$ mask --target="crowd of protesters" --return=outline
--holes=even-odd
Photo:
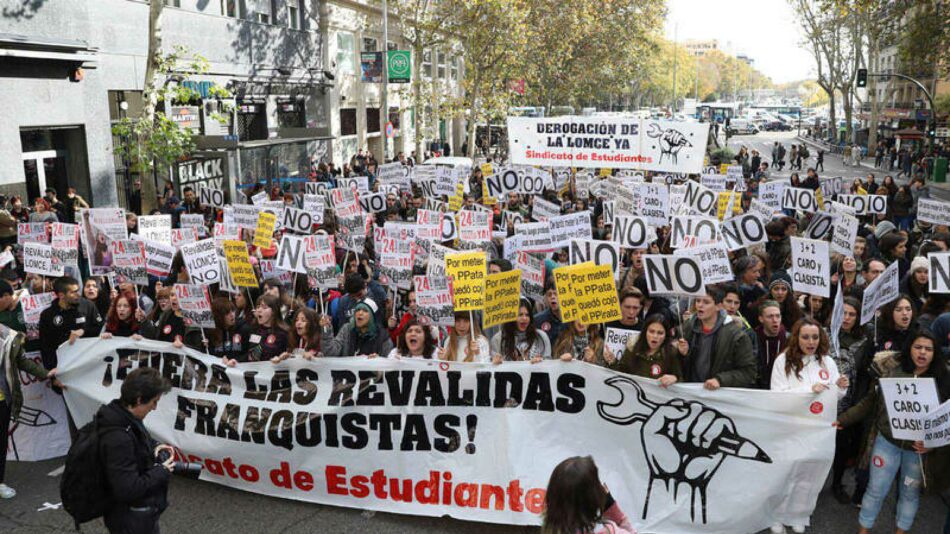
[[[845,186],[852,194],[888,196],[887,213],[862,217],[852,255],[833,254],[830,299],[797,292],[792,284],[790,238],[808,226],[811,214],[779,212],[766,224],[767,244],[730,252],[735,281],[706,287],[704,296],[682,300],[651,294],[643,270],[643,253],[672,254],[668,225],[646,249],[626,250],[616,283],[623,318],[607,325],[562,322],[552,270],[569,263],[566,249],[544,255],[546,279],[539,295],[521,297],[517,320],[482,332],[479,313],[455,312],[455,327],[436,327],[418,313],[414,289],[394,291],[382,275],[372,237],[361,252],[337,247],[336,287],[320,289],[306,277],[265,276],[261,261],[274,258],[278,250],[254,247],[252,231],[241,232],[261,286],[231,294],[211,285],[211,307],[215,327],[202,329],[185,320],[172,287],[190,280],[179,253],[167,278],[150,277],[148,286],[137,287],[102,276],[89,276],[88,259],[79,260],[82,279],[66,276],[53,279],[24,272],[17,237],[17,222],[78,222],[78,212],[89,205],[72,190],[60,201],[53,190],[27,204],[20,198],[0,198],[0,245],[18,254],[0,270],[0,321],[18,341],[4,365],[56,382],[57,346],[80,337],[117,336],[154,339],[207,352],[232,367],[255,361],[332,357],[422,358],[504,365],[507,361],[578,360],[657,380],[665,388],[677,383],[701,383],[710,392],[720,388],[755,388],[782,391],[836,391],[839,401],[838,433],[831,488],[835,500],[859,507],[862,532],[872,528],[899,467],[897,523],[901,532],[911,528],[926,475],[928,492],[946,491],[950,483],[950,465],[946,448],[935,450],[891,437],[877,382],[881,377],[933,377],[942,402],[950,396],[947,356],[950,351],[950,296],[928,293],[928,253],[950,251],[950,229],[916,219],[917,200],[928,196],[926,180],[919,176],[900,186],[895,176],[870,174]],[[495,228],[505,227],[509,238],[515,225],[502,225],[503,212],[514,212],[531,219],[536,196],[513,193],[487,204],[481,167],[473,167],[461,209],[491,209]],[[590,211],[594,238],[609,239],[612,225],[604,218],[604,198],[577,189],[573,176],[560,191],[548,189],[540,197],[561,207],[562,214]],[[170,182],[160,194],[154,213],[168,213],[177,228],[181,214],[204,213],[208,232],[223,221],[222,210],[202,205],[193,187],[177,190]],[[900,279],[900,296],[882,307],[873,328],[859,323],[864,288],[896,262]],[[323,162],[313,164],[308,180],[334,188],[339,177],[368,176],[370,189],[377,189],[378,160],[362,149],[340,168]],[[755,151],[742,151],[736,160],[745,170],[742,209],[748,209],[759,188],[785,161],[786,149],[776,145],[770,161]],[[387,193],[385,211],[366,215],[372,225],[415,220],[417,211],[430,204],[419,188]],[[583,528],[604,518],[630,526],[605,493],[590,487],[593,513],[571,518],[553,514],[548,518]],[[809,151],[803,145],[791,147],[791,186],[819,190],[821,181],[816,169],[806,167]],[[21,301],[28,294],[55,292],[53,303],[40,315],[36,337],[27,340]],[[20,407],[17,382],[0,377],[0,437],[6,441],[8,424]],[[301,208],[300,190],[262,182],[242,192],[248,198],[265,190],[270,200]],[[604,327],[637,331],[619,358],[604,347]],[[514,267],[504,256],[505,236],[480,246],[490,257],[490,272],[506,272]],[[837,339],[838,352],[831,349],[831,309],[838,289],[844,292],[844,318]],[[143,215],[140,184],[135,184],[126,218],[130,233],[137,232],[137,216]],[[315,231],[335,234],[339,228],[331,208]],[[596,467],[581,461],[576,474],[590,484],[597,479]],[[3,484],[3,462],[0,458],[0,497],[13,497],[15,490]],[[567,487],[548,493],[549,504],[572,495]],[[42,367],[21,356],[29,349],[42,352]],[[408,167],[425,163],[401,154],[395,159]],[[886,468],[868,460],[872,457],[886,457]],[[791,529],[804,532],[805,518]]]

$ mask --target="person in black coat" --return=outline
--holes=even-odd
[[[170,384],[156,369],[140,368],[129,373],[122,385],[120,397],[101,407],[96,415],[99,427],[99,443],[105,478],[111,497],[111,506],[103,517],[109,533],[148,534],[159,532],[159,516],[167,507],[167,490],[174,463],[174,455],[171,446],[160,444],[152,439],[142,422],[148,413],[155,409],[161,396],[170,390]],[[161,449],[173,454],[161,464],[156,458]]]

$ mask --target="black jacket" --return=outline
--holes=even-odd
[[[159,515],[167,508],[167,490],[171,474],[162,466],[156,463],[153,452],[157,443],[150,436],[140,420],[136,419],[117,399],[99,409],[99,440],[101,459],[113,504],[112,508],[105,514],[105,523],[110,532],[135,533],[150,533],[156,530]]]
[[[60,308],[59,299],[55,299],[50,306],[40,314],[39,325],[41,352],[44,368],[52,369],[58,366],[57,349],[64,342],[68,340],[71,331],[81,329],[85,331],[82,337],[97,337],[101,331],[102,318],[93,304],[82,297],[77,306],[64,310]]]

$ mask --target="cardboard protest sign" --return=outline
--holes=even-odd
[[[0,255],[0,268],[4,267],[15,260],[13,253],[9,250],[4,250]]]
[[[326,198],[322,195],[313,195],[305,194],[303,198],[303,210],[310,214],[312,224],[323,224],[324,220],[324,214],[326,207]]]
[[[39,338],[39,322],[41,313],[50,306],[56,297],[55,292],[47,292],[36,294],[24,294],[20,301],[23,312],[23,319],[27,329],[26,333],[27,339],[34,340]]]
[[[700,184],[714,192],[722,192],[726,191],[727,174],[710,174],[702,173],[700,179]]]
[[[194,229],[198,237],[204,237],[208,231],[205,225],[204,215],[200,214],[181,214],[180,219],[181,225],[181,229]]]
[[[265,202],[269,200],[269,194],[265,191],[261,191],[251,196],[251,200],[252,204],[256,206],[260,206]]]
[[[547,223],[551,225],[552,241],[553,247],[557,248],[568,247],[571,238],[584,239],[592,239],[591,213],[585,210],[581,212],[550,218]]]
[[[259,284],[252,265],[250,265],[247,244],[243,241],[233,241],[229,240],[223,242],[223,248],[231,279],[234,285],[240,287],[257,288]]]
[[[670,246],[673,248],[681,248],[686,246],[686,241],[688,236],[693,236],[699,244],[711,243],[719,240],[719,220],[713,217],[689,216],[673,216],[671,220]]]
[[[523,295],[535,299],[539,299],[543,297],[543,292],[545,278],[544,267],[544,261],[539,257],[523,252],[519,252],[515,255],[513,263],[514,267],[522,272],[521,281],[521,290]]]
[[[382,240],[381,259],[381,272],[389,279],[390,283],[401,289],[409,289],[411,286],[414,261],[413,256],[414,240],[401,240],[386,237]]]
[[[865,215],[886,213],[888,196],[883,195],[838,195],[839,202],[854,209],[856,215]]]
[[[545,253],[553,251],[554,247],[552,241],[551,228],[549,224],[545,222],[539,222],[535,223],[523,223],[516,225],[515,230],[520,237],[520,250],[533,253]]]
[[[605,328],[604,347],[604,351],[611,353],[616,362],[621,361],[626,348],[630,344],[634,343],[641,333],[639,331],[608,327]]]
[[[180,248],[189,277],[192,283],[202,285],[217,283],[220,277],[220,269],[218,263],[218,259],[213,238],[209,238],[190,244],[184,245]]]
[[[861,320],[861,326],[874,319],[877,309],[895,299],[899,296],[899,277],[898,262],[894,261],[888,266],[883,273],[876,278],[865,288],[862,301]]]
[[[79,248],[80,242],[79,235],[80,233],[78,224],[58,223],[53,223],[51,230],[51,238],[50,243],[56,256],[63,265],[78,266],[79,262]]]
[[[516,164],[548,166],[569,166],[585,168],[626,168],[657,171],[700,173],[710,124],[622,117],[598,117],[562,116],[553,118],[507,117],[510,160]]]
[[[64,275],[64,266],[60,263],[58,258],[54,256],[52,246],[33,242],[24,243],[23,252],[24,271],[45,276],[58,277]]]
[[[337,178],[337,182],[338,188],[347,188],[361,194],[369,192],[369,178],[366,176],[353,176],[345,178],[341,177]]]
[[[621,263],[621,247],[618,243],[609,241],[572,239],[569,248],[570,264],[578,264],[592,262],[596,265],[608,265],[614,273],[615,279],[619,276],[619,272]]]
[[[804,188],[784,187],[781,209],[799,210],[805,212],[812,213],[818,210],[818,206],[814,190]]]
[[[924,432],[922,440],[925,447],[933,449],[950,445],[950,400],[943,402],[937,409],[931,411],[922,419]]]
[[[577,306],[576,295],[572,285],[572,274],[583,271],[584,268],[592,265],[590,262],[582,264],[560,267],[553,270],[552,274],[554,278],[561,320],[566,323],[574,320],[579,317],[579,310]]]
[[[136,285],[145,286],[149,285],[146,265],[145,248],[142,242],[134,240],[117,240],[112,242],[113,263],[114,271],[120,282],[128,282]]]
[[[816,240],[823,240],[833,231],[836,218],[834,215],[824,211],[816,211],[812,217],[808,225],[803,232],[803,237]]]
[[[950,252],[934,252],[927,255],[929,266],[929,283],[928,285],[929,293],[950,293]]]
[[[717,199],[717,219],[722,220],[727,216],[738,215],[742,213],[741,198],[742,200],[742,193],[735,191],[728,191],[724,192],[719,192]]]
[[[533,198],[533,205],[531,214],[531,218],[537,221],[546,221],[558,216],[561,215],[561,209],[559,205],[548,201],[540,197]]]
[[[416,307],[420,322],[425,325],[446,326],[454,326],[454,315],[452,294],[447,279],[443,277],[423,276],[413,276],[413,284],[416,294]]]
[[[612,228],[611,241],[619,244],[622,248],[631,249],[643,249],[648,247],[650,243],[656,239],[656,231],[647,223],[646,218],[622,215],[615,215]]]
[[[644,272],[648,288],[651,294],[664,295],[702,296],[705,292],[705,282],[702,276],[702,265],[697,258],[686,256],[662,255],[643,255]]]
[[[460,211],[458,214],[458,227],[459,239],[471,243],[482,243],[491,241],[491,214],[483,212],[471,211]]]
[[[289,234],[284,234],[281,239],[276,260],[276,265],[279,269],[290,272],[306,274],[307,273],[304,261],[304,245],[303,238]]]
[[[386,210],[386,193],[380,193],[360,195],[359,201],[364,212],[369,213],[379,213]]]
[[[192,227],[193,228],[175,228],[171,230],[171,245],[176,248],[179,248],[184,245],[195,243],[198,239],[198,234],[196,229]]]
[[[791,272],[794,291],[830,298],[830,273],[829,246],[828,242],[794,237],[791,238],[792,260],[792,267]]]
[[[112,259],[109,244],[110,240],[128,239],[128,228],[126,222],[124,210],[116,208],[93,208],[81,210],[81,238],[85,248],[86,256],[90,262],[90,270],[92,275],[103,275],[112,271]]]
[[[764,224],[760,218],[753,214],[746,214],[728,219],[722,222],[720,226],[720,230],[726,244],[727,250],[732,251],[760,244],[766,242],[768,238]]]
[[[726,282],[731,282],[735,279],[729,259],[728,251],[722,242],[714,243],[687,248],[678,249],[674,251],[674,256],[686,256],[693,257],[699,260],[702,270],[702,278],[705,284],[712,284]]]
[[[226,195],[224,191],[220,189],[204,188],[199,189],[200,193],[199,201],[201,205],[214,207],[217,208],[223,208],[227,203]]]
[[[839,253],[848,256],[852,256],[855,242],[857,237],[859,221],[856,217],[845,213],[837,213],[831,240],[831,248],[832,252]]]
[[[585,324],[599,324],[619,320],[621,316],[620,308],[616,285],[614,279],[614,273],[609,265],[587,265],[571,273],[571,285],[578,313],[578,319]]]
[[[935,411],[940,405],[939,399],[934,378],[926,377],[914,377],[910,378],[881,378],[879,384],[883,395],[892,434],[895,439],[913,441],[922,441],[925,433],[924,422],[930,412]]]
[[[484,307],[485,281],[487,274],[487,263],[485,251],[473,251],[445,255],[445,267],[447,276],[452,280],[453,298],[455,311],[466,311],[482,309]]]
[[[147,274],[160,278],[167,277],[171,270],[172,263],[177,252],[176,248],[169,245],[142,239],[144,248]]]
[[[259,248],[266,249],[272,247],[272,239],[275,229],[277,218],[275,214],[265,211],[260,211],[258,215],[258,219],[254,238],[253,245]]]
[[[282,214],[281,226],[286,229],[299,234],[311,234],[314,223],[313,218],[310,212],[303,210],[289,207],[285,207]]]
[[[322,289],[337,288],[335,245],[333,235],[318,234],[305,237],[305,264],[310,285]]]
[[[176,295],[186,326],[192,326],[204,328],[214,328],[215,324],[212,314],[210,300],[207,288],[203,285],[195,284],[175,284],[174,286]]]
[[[487,275],[485,282],[485,304],[483,312],[483,329],[506,323],[516,321],[518,316],[521,292],[521,271],[516,269],[509,271]]]
[[[718,194],[715,192],[693,181],[686,181],[686,193],[684,201],[695,213],[705,216],[715,214],[718,207]]]
[[[38,223],[18,223],[17,228],[18,244],[35,243],[45,244],[49,242],[49,236],[47,230],[47,223],[42,222]]]
[[[234,223],[240,228],[250,230],[256,229],[258,223],[260,208],[255,205],[242,205],[239,204],[231,206],[231,211]]]
[[[928,223],[946,226],[950,226],[950,203],[932,199],[919,198],[917,205],[917,220]]]
[[[641,200],[639,210],[639,214],[650,224],[656,226],[663,226],[667,224],[670,213],[670,190],[665,184],[657,183],[643,183],[638,185],[637,188]]]
[[[758,195],[758,199],[761,203],[775,211],[783,209],[784,190],[786,186],[784,182],[776,181],[771,181],[759,185]]]

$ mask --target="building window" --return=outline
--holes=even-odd
[[[389,41],[387,43],[387,50],[389,51],[398,50],[397,44],[395,42]]]
[[[374,52],[378,51],[378,43],[377,39],[373,38],[364,37],[362,40],[362,52]]]
[[[355,61],[356,57],[355,44],[355,36],[351,33],[347,33],[341,32],[337,34],[337,57],[336,61],[338,74],[355,74]]]
[[[450,58],[450,75],[452,81],[458,81],[458,75],[459,71],[458,64],[461,58],[455,57]]]
[[[437,75],[439,79],[446,79],[446,54],[442,52],[438,52],[437,57],[438,60]]]
[[[400,128],[400,115],[398,107],[389,107],[389,115],[388,119],[393,125],[394,129],[398,131]]]
[[[380,108],[366,108],[367,124],[367,133],[379,133],[381,129],[380,124]]]
[[[288,26],[293,29],[298,30],[302,28],[301,17],[300,0],[288,0],[287,4],[288,18]]]
[[[341,131],[340,135],[342,136],[357,135],[357,112],[355,108],[344,108],[340,110],[340,127]]]
[[[165,0],[165,5],[168,7],[173,7],[180,8],[181,6],[181,0]]]
[[[254,20],[263,24],[271,24],[274,20],[274,7],[273,0],[253,0],[254,10]]]
[[[423,52],[422,62],[421,66],[422,76],[427,78],[431,77],[432,63],[432,52],[427,50]]]
[[[278,125],[281,128],[302,128],[306,126],[304,101],[302,99],[282,98],[276,100]]]
[[[221,10],[223,15],[229,17],[244,19],[246,15],[243,0],[221,0]]]
[[[238,114],[237,129],[238,135],[240,140],[262,140],[268,138],[267,119],[264,103],[257,103],[241,102],[238,106],[237,112]]]

